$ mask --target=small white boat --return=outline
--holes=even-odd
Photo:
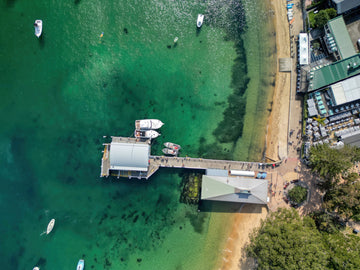
[[[47,228],[46,234],[49,234],[53,229],[55,223],[55,219],[51,219],[51,220],[48,225]]]
[[[78,262],[76,270],[83,270],[84,268],[84,260],[82,259],[81,258]]]
[[[33,268],[33,270],[40,270],[40,268],[36,266],[36,267]]]
[[[167,143],[164,143],[164,146],[171,149],[176,150],[177,150],[177,151],[181,149],[181,146],[180,145],[169,142],[165,142]]]
[[[161,135],[156,131],[152,130],[135,130],[134,135],[137,139],[138,138],[153,139],[158,137],[159,136]]]
[[[163,122],[157,119],[143,119],[141,120],[136,120],[135,123],[135,129],[138,130],[144,130],[157,129],[161,128],[164,124]]]
[[[174,43],[177,43],[178,39],[178,37],[175,37],[174,39]]]
[[[35,35],[39,38],[41,36],[42,32],[42,26],[43,28],[42,20],[35,20],[34,26],[35,30]]]
[[[163,150],[162,148],[162,152],[167,155],[177,156],[176,155],[178,154],[178,150],[176,150],[168,148],[164,148]]]
[[[204,15],[202,14],[198,14],[197,21],[197,27],[200,28],[201,27],[203,23]]]

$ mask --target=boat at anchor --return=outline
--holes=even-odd
[[[39,38],[41,36],[42,32],[42,20],[35,20],[34,26],[35,30],[35,35]]]
[[[152,130],[135,130],[134,135],[136,138],[145,139],[153,139],[158,137],[159,135],[160,137],[160,133],[156,132],[158,131]]]
[[[82,259],[81,258],[78,262],[76,270],[83,270],[84,268],[84,260]]]
[[[48,225],[47,228],[46,234],[49,234],[53,229],[55,223],[55,219],[51,219],[51,220]]]
[[[197,27],[200,28],[201,27],[203,23],[204,15],[202,14],[198,14],[197,21]]]
[[[157,119],[144,119],[140,120],[136,120],[135,123],[135,129],[138,130],[152,130],[161,128],[164,124],[163,122]]]

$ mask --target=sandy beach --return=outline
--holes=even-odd
[[[269,209],[261,206],[247,205],[242,208],[240,212],[235,214],[232,228],[222,253],[222,258],[219,269],[225,270],[246,269],[253,269],[253,262],[246,258],[246,254],[244,249],[249,242],[250,233],[261,224],[261,220],[265,219],[269,211],[272,211],[281,206],[287,206],[281,202],[280,192],[278,192],[279,197],[277,202],[273,197],[273,203],[269,205]],[[268,120],[268,129],[266,139],[266,159],[276,161],[280,159],[286,159],[288,156],[288,132],[290,96],[291,73],[287,72],[280,72],[277,66],[276,75],[276,81],[274,90],[272,111]],[[274,14],[274,23],[276,35],[277,59],[290,57],[291,52],[289,28],[289,24],[287,18],[286,2],[273,0],[271,3]],[[293,1],[296,7],[300,7],[300,1]],[[298,29],[302,24],[301,17],[299,14]],[[301,109],[298,104],[294,104],[297,110]],[[279,189],[282,189],[282,185],[279,180]],[[278,180],[277,174],[275,179]],[[271,180],[274,180],[272,175]]]

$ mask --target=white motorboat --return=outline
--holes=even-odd
[[[40,270],[40,268],[36,266],[36,267],[33,268],[33,270]]]
[[[203,23],[204,15],[202,14],[198,14],[197,21],[197,27],[200,28],[201,27]]]
[[[76,270],[83,270],[84,268],[84,260],[82,259],[81,258],[78,262]]]
[[[181,149],[181,146],[180,145],[169,142],[165,142],[167,143],[164,143],[164,146],[171,149],[176,150],[177,150],[177,151]]]
[[[164,124],[163,122],[157,119],[143,119],[141,120],[136,120],[135,123],[135,129],[138,130],[144,130],[157,129],[161,128]]]
[[[43,25],[42,20],[35,20],[34,26],[35,30],[35,35],[39,38],[41,36],[42,32]]]
[[[148,139],[152,139],[156,138],[161,135],[156,131],[152,130],[135,130],[134,135],[137,138]]]
[[[174,43],[177,43],[178,39],[178,37],[175,37],[174,39]]]
[[[178,150],[176,150],[168,148],[164,148],[163,150],[162,148],[162,152],[167,155],[177,156],[176,155],[178,154]]]
[[[53,229],[55,223],[55,219],[51,219],[51,220],[48,225],[47,228],[46,234],[49,234]]]

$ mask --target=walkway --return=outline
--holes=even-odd
[[[147,178],[148,178],[153,174],[161,167],[183,168],[190,169],[210,169],[231,170],[262,171],[266,171],[272,168],[273,164],[279,165],[282,162],[280,161],[273,163],[246,162],[241,161],[219,160],[197,158],[183,157],[177,157],[155,156],[150,156],[149,162],[149,166]]]

